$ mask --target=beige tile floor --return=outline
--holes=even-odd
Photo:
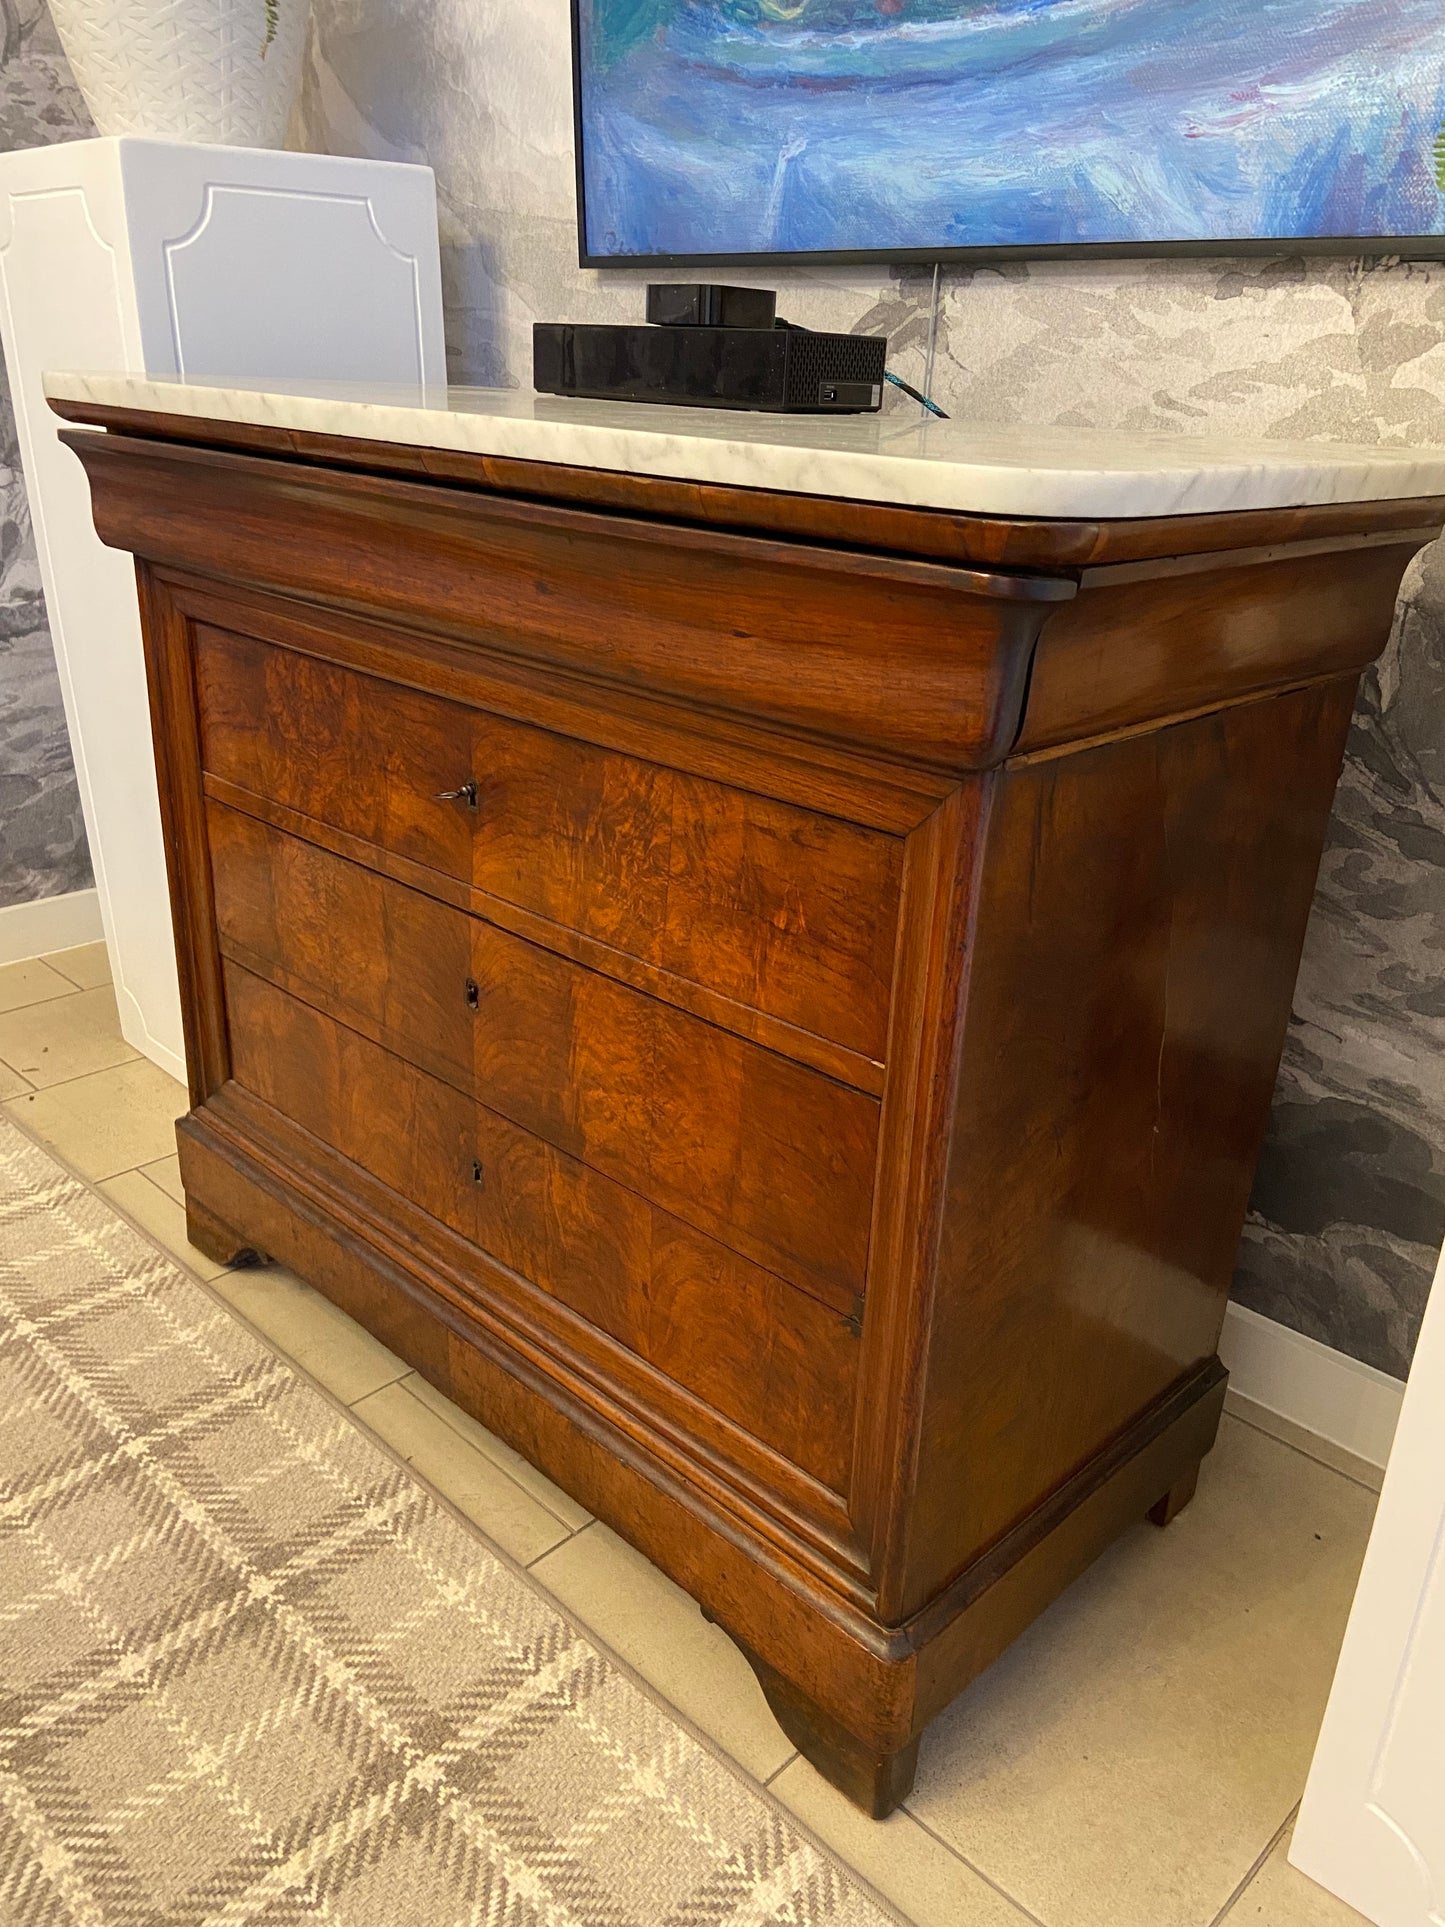
[[[282,1268],[226,1272],[188,1245],[173,1135],[184,1092],[121,1041],[100,944],[0,969],[0,1102],[377,1433],[758,1781],[762,1782],[921,1927],[1347,1927],[1360,1919],[1289,1867],[1286,1848],[1372,1516],[1374,1495],[1365,1485],[1247,1424],[1229,1417],[1192,1506],[1164,1533],[1141,1522],[931,1729],[908,1808],[881,1826],[862,1819],[799,1758],[771,1719],[746,1663],[687,1597],[613,1534],[303,1282]]]

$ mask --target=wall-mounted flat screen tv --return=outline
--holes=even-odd
[[[1445,254],[1445,0],[573,0],[581,257],[585,264],[722,262],[1232,251]]]

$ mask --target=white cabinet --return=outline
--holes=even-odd
[[[446,382],[434,180],[428,167],[132,138],[85,141],[0,155],[0,319],[46,600],[124,1036],[178,1078],[185,1076],[181,1024],[132,564],[129,556],[103,548],[94,534],[85,479],[42,395],[41,376],[46,369],[108,370],[189,376],[392,382],[414,389]]]
[[[1442,1259],[1415,1355],[1373,1531],[1290,1855],[1294,1864],[1381,1927],[1445,1927],[1445,1281]]]

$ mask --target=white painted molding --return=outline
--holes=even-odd
[[[0,908],[0,966],[99,940],[104,936],[97,891],[93,888]]]
[[[1231,1302],[1227,1309],[1219,1353],[1230,1373],[1230,1394],[1293,1428],[1375,1468],[1382,1468],[1389,1457],[1405,1389],[1403,1382],[1240,1305]]]

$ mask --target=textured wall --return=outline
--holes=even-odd
[[[1271,1130],[1241,1257],[1236,1295],[1265,1313],[1398,1375],[1408,1364],[1445,1218],[1445,554],[1414,570],[1394,642],[1362,696],[1313,920]],[[1445,267],[1285,261],[1032,266],[945,274],[935,391],[948,409],[980,420],[1094,424],[1362,440],[1445,442]],[[642,275],[583,273],[576,268],[566,0],[317,0],[317,29],[301,118],[305,143],[325,150],[430,161],[439,176],[454,377],[478,383],[527,384],[532,319],[638,315]],[[750,276],[787,290],[786,313],[811,325],[888,330],[900,371],[919,379],[928,332],[929,275],[881,270]]]
[[[0,907],[85,888],[93,881],[33,544],[8,387],[0,369]],[[87,114],[72,81],[43,0],[0,0],[0,149],[7,150],[77,137],[91,131]]]

